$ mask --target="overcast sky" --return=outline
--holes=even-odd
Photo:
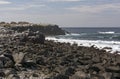
[[[27,21],[37,23],[46,23],[57,24],[62,27],[120,27],[120,0],[0,0],[0,21],[8,21],[6,22],[15,21]]]

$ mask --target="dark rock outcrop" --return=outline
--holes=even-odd
[[[40,32],[44,34],[45,35],[65,35],[65,31],[58,27],[60,26],[56,25],[45,25],[47,26],[39,25],[35,25],[31,26],[21,26],[11,27],[9,28],[15,31],[22,32],[28,30],[32,31],[33,32],[39,31]]]

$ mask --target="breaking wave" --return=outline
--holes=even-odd
[[[52,40],[56,42],[67,43],[74,44],[75,43],[79,45],[80,46],[85,46],[89,47],[94,45],[95,46],[100,49],[102,49],[106,47],[110,47],[112,49],[107,50],[109,49],[106,50],[109,51],[112,53],[118,51],[120,51],[120,42],[118,41],[109,41],[95,40],[87,40],[73,39],[68,38],[70,39],[60,38],[59,39],[55,37],[46,37],[47,40]]]
[[[115,34],[115,32],[113,31],[109,31],[105,32],[97,32],[100,34]]]

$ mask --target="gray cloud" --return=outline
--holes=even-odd
[[[109,4],[95,5],[86,5],[78,6],[67,8],[66,9],[72,10],[78,12],[91,13],[100,13],[106,11],[111,11],[109,10],[114,11],[120,11],[120,3],[115,3],[113,4]]]
[[[0,5],[7,4],[11,4],[11,2],[2,0],[0,0]]]
[[[49,0],[47,1],[56,2],[73,2],[80,1],[84,1],[82,0]]]
[[[16,10],[16,11],[20,10],[24,10],[32,8],[43,7],[47,6],[43,4],[40,5],[36,4],[30,4],[28,5],[20,5],[13,7],[8,7],[10,6],[6,7],[0,8],[0,11],[11,11]]]

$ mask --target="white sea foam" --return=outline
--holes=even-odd
[[[75,33],[66,33],[66,36],[72,36],[70,35],[75,36],[79,36],[81,34]]]
[[[101,34],[114,34],[116,32],[112,31],[109,31],[105,32],[98,32]]]
[[[77,33],[72,33],[70,34],[76,36],[81,35]]]
[[[97,47],[98,48],[102,49],[106,47],[113,48],[111,49],[106,49],[106,51],[108,51],[112,53],[117,52],[115,51],[120,51],[120,42],[118,41],[107,41],[95,40],[97,41],[91,40],[83,40],[69,39],[62,39],[60,38],[58,39],[54,37],[46,37],[47,40],[54,40],[56,42],[60,42],[64,43],[62,42],[67,43],[72,43],[70,44],[76,43],[80,46],[85,46],[89,47],[93,45]]]

